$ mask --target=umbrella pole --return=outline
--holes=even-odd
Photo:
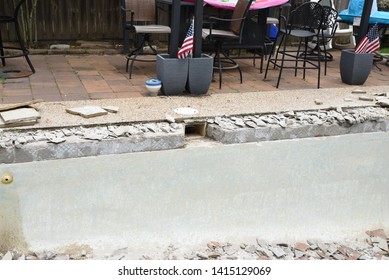
[[[367,33],[368,31],[369,21],[373,3],[374,0],[365,0],[361,18],[360,25],[358,29],[358,32],[356,40],[356,41],[357,46],[362,39]]]

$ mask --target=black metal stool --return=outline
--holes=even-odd
[[[7,65],[6,64],[5,59],[12,58],[20,57],[24,56],[32,72],[35,73],[35,70],[28,56],[29,52],[26,48],[24,41],[21,35],[18,20],[18,15],[22,4],[26,2],[26,0],[20,0],[16,6],[13,15],[14,16],[0,15],[0,56],[3,66]],[[19,43],[19,47],[4,47],[1,32],[1,26],[5,25],[7,24],[13,24],[15,28],[17,39]],[[9,54],[5,55],[4,49],[8,49],[20,51],[22,53],[13,54]]]

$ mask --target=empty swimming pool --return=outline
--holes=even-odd
[[[6,250],[18,247],[24,249],[38,250],[56,248],[73,244],[86,244],[94,248],[133,246],[145,246],[149,244],[165,245],[174,242],[192,244],[214,239],[236,241],[259,236],[268,240],[295,240],[307,238],[317,238],[331,240],[361,235],[367,228],[389,228],[389,177],[387,173],[389,146],[389,135],[386,131],[325,137],[295,139],[225,145],[209,141],[200,140],[181,149],[107,155],[6,164],[0,164],[0,174],[4,179],[0,187],[0,248]]]

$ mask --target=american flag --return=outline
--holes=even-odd
[[[184,59],[193,53],[193,45],[194,39],[193,41],[194,25],[194,20],[192,20],[189,28],[183,43],[181,47],[178,52],[177,57],[180,59]]]
[[[355,53],[371,53],[376,51],[380,49],[380,44],[379,40],[378,27],[377,22],[368,32],[366,36],[364,36],[360,43],[356,46]]]

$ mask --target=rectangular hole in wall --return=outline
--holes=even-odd
[[[198,124],[186,124],[185,127],[185,136],[188,137],[198,136],[205,137],[206,135],[206,123],[200,123]]]

